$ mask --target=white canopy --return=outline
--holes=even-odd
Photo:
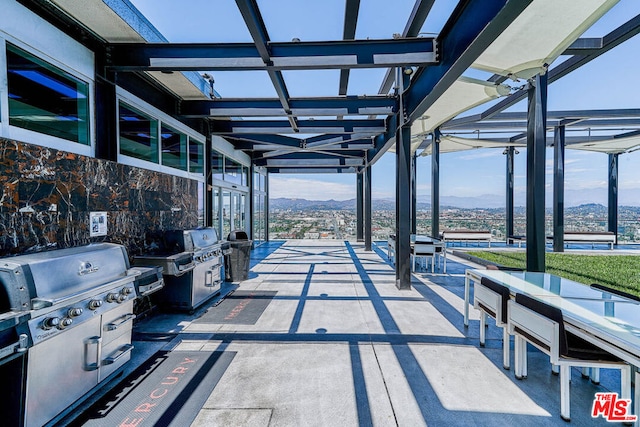
[[[469,78],[463,76],[456,80],[445,92],[428,110],[425,115],[414,122],[411,129],[412,141],[411,151],[414,152],[420,145],[427,135],[440,125],[448,120],[469,109],[493,99],[509,94],[510,88],[505,85],[498,85],[481,80]]]
[[[512,146],[526,147],[526,143],[520,142],[501,142],[481,139],[465,138],[454,136],[443,135],[440,139],[439,148],[439,153],[447,153],[484,148],[502,148]],[[430,141],[421,154],[423,156],[430,155],[432,151],[432,141]]]
[[[586,142],[568,145],[566,148],[614,154],[618,153],[619,154],[634,151],[640,147],[640,135],[623,138],[614,138],[606,140],[596,141],[586,141]]]
[[[471,67],[515,78],[527,79],[543,71],[546,64],[551,64],[585,31],[591,26],[620,0],[534,0],[514,21],[475,61]]]
[[[547,66],[555,60],[587,29],[620,0],[534,0],[492,44],[477,58],[472,67],[515,79],[527,79],[546,70]],[[509,93],[509,87],[505,85],[496,85],[485,81],[461,77],[430,106],[423,117],[415,121],[411,129],[412,138],[411,151],[415,151],[423,142],[427,134],[443,123],[472,108]],[[468,148],[479,148],[474,145]],[[501,143],[503,147],[509,144]],[[441,145],[441,152],[445,152]]]

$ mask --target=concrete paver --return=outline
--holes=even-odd
[[[230,425],[265,426],[471,426],[544,426],[567,425],[559,416],[559,379],[551,374],[547,357],[536,351],[529,351],[529,377],[522,381],[515,380],[512,371],[502,369],[502,331],[490,322],[486,347],[479,347],[478,314],[471,308],[470,327],[462,325],[464,270],[472,264],[452,256],[448,258],[447,274],[419,272],[415,275],[412,289],[400,291],[395,286],[395,271],[381,251],[365,252],[363,244],[331,241],[287,241],[262,260],[254,260],[249,280],[240,283],[237,290],[278,291],[255,324],[204,323],[185,315],[162,315],[137,325],[140,335],[171,331],[176,337],[163,348],[173,350],[234,352],[233,359],[198,414],[194,414],[193,426]],[[582,378],[574,368],[571,395],[572,426],[610,425],[601,418],[593,419],[590,415],[594,394],[599,391],[618,391],[619,379],[615,371],[603,371],[599,387]],[[141,341],[135,344],[141,347],[159,344]]]

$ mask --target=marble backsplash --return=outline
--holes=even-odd
[[[161,230],[194,228],[198,226],[198,182],[193,180],[20,142],[0,138],[0,183],[2,187],[0,198],[0,256],[6,256],[81,245],[101,241],[119,243],[126,246],[130,256],[144,253],[149,244],[148,238]],[[89,213],[94,211],[107,211],[108,235],[101,237],[89,237]]]

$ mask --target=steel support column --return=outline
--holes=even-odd
[[[554,131],[554,170],[553,193],[553,252],[564,252],[564,177],[565,155],[565,126],[557,126]]]
[[[356,173],[356,212],[357,216],[356,221],[356,237],[358,242],[364,241],[363,230],[363,202],[364,204],[363,195],[363,173]]]
[[[411,234],[417,234],[417,154],[414,154],[411,160],[411,172],[410,176],[411,182]]]
[[[400,95],[400,107],[398,115],[398,125],[396,133],[396,285],[398,289],[411,289],[410,246],[411,222],[411,169],[410,136],[411,129],[407,119],[405,106],[404,91],[408,86],[410,81],[409,75],[405,74],[401,68],[396,69],[396,79]]]
[[[255,171],[255,164],[252,162],[249,169],[248,183],[249,185],[249,230],[249,239],[256,241],[254,226],[255,222],[255,192],[254,194],[255,184],[256,184],[254,179]]]
[[[212,139],[210,134],[207,129],[204,152],[205,160],[205,175],[206,179],[205,184],[205,227],[213,227],[213,205],[214,207],[213,199],[214,195],[211,169],[212,145]],[[208,128],[208,124],[204,126]]]
[[[264,211],[265,211],[264,215],[265,221],[265,241],[268,242],[269,240],[269,214],[270,216],[269,201],[270,197],[269,192],[269,173],[268,170],[265,176],[265,191],[266,193]]]
[[[97,158],[114,161],[117,161],[118,149],[117,122],[117,106],[115,78],[115,73],[108,73],[107,78],[96,75],[95,90],[96,97],[95,110],[96,143],[95,154]]]
[[[608,154],[608,231],[615,232],[615,244],[618,244],[617,236],[618,238],[618,158],[619,154]]]
[[[367,165],[364,170],[364,183],[363,187],[364,189],[364,231],[365,251],[372,251],[372,196],[371,173],[371,166]]]
[[[514,167],[515,147],[511,146],[506,148],[505,152],[506,156],[506,215],[505,234],[505,238],[508,244],[510,237],[514,236]]]
[[[431,173],[431,199],[432,221],[432,229],[431,236],[438,239],[440,234],[439,227],[440,203],[439,192],[440,187],[439,182],[439,161],[440,163],[439,148],[441,132],[439,128],[437,128],[432,135],[433,140],[432,143],[432,151],[431,158],[432,162]]]
[[[527,140],[527,193],[526,216],[526,267],[528,271],[539,272],[545,272],[545,164],[546,130],[547,92],[547,74],[537,75],[530,81],[528,92],[528,117]]]

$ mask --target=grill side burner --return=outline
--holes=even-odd
[[[107,243],[86,246],[19,256],[0,260],[0,281],[6,291],[11,309],[30,315],[27,325],[33,344],[28,350],[27,362],[24,424],[41,426],[50,421],[108,377],[130,359],[133,312],[133,304],[136,294],[133,284],[137,272],[130,270],[126,251],[123,246]]]
[[[160,249],[166,255],[143,255],[134,257],[133,264],[137,266],[162,266],[165,284],[162,290],[153,295],[153,299],[161,307],[169,310],[192,311],[220,292],[222,281],[222,268],[223,264],[222,251],[223,242],[219,241],[217,233],[213,227],[189,230],[173,230],[165,231],[163,235],[164,247]]]

